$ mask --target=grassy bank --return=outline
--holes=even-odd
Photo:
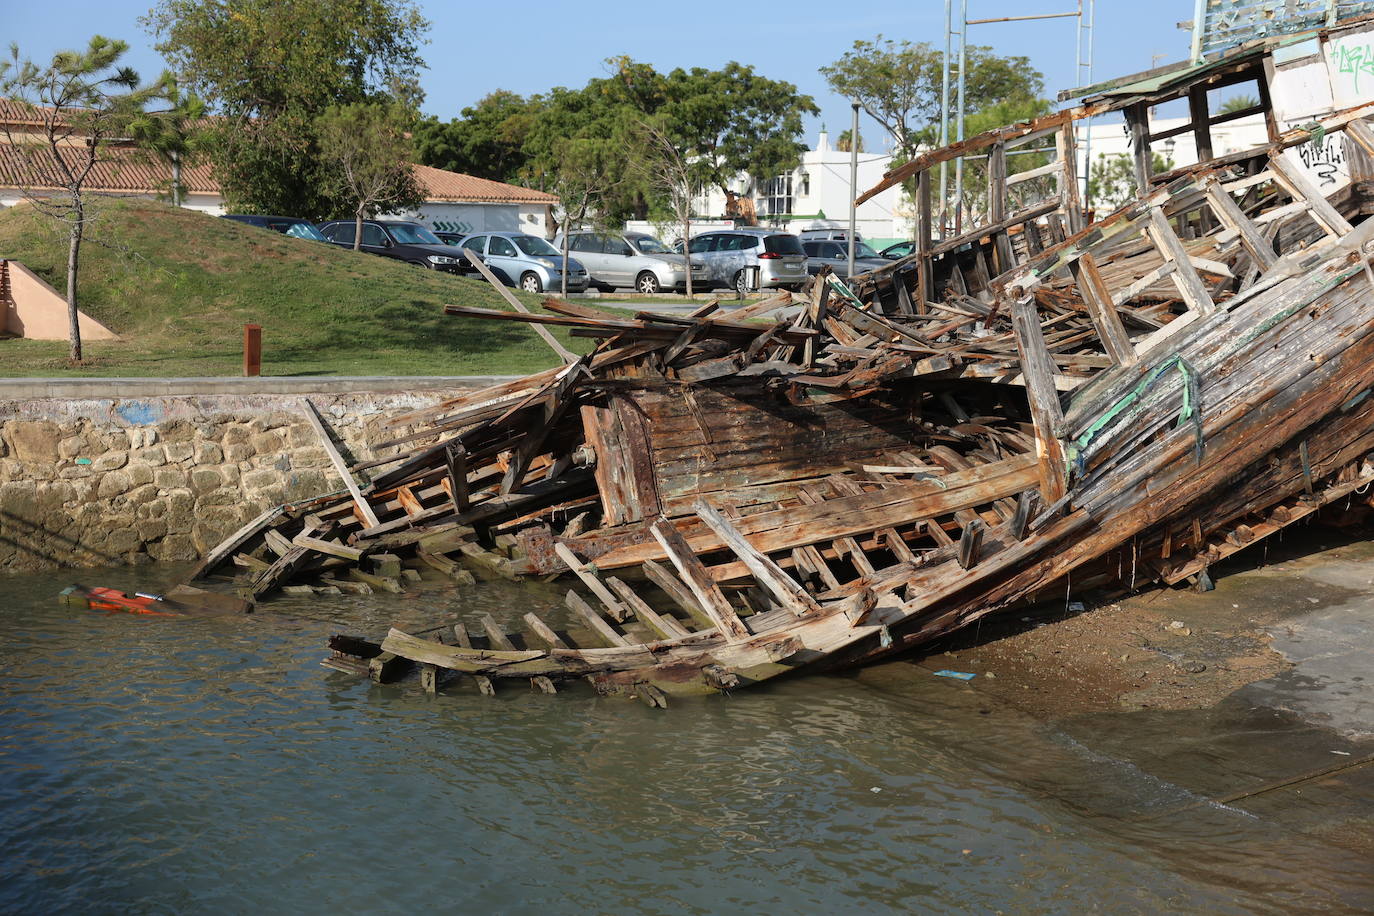
[[[527,373],[556,364],[550,349],[526,325],[445,317],[441,307],[452,304],[508,309],[503,299],[483,281],[428,271],[388,259],[298,239],[150,201],[101,199],[89,241],[83,246],[79,294],[82,309],[117,332],[122,340],[86,342],[87,366],[69,367],[66,341],[0,340],[0,376],[224,376],[241,374],[243,324],[263,325],[263,375],[444,375]],[[23,205],[0,211],[0,256],[21,261],[63,294],[65,290],[65,238],[54,224]],[[592,342],[555,331],[571,350],[585,352]],[[538,311],[534,296],[521,298]]]

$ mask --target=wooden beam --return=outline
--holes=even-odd
[[[445,449],[446,464],[449,493],[456,511],[465,512],[471,508],[467,477],[467,453],[461,441],[454,440]]]
[[[533,313],[504,285],[472,250],[464,248],[463,252],[469,261],[478,271],[503,297],[516,311],[528,315]],[[576,363],[579,358],[568,350],[544,327],[538,324],[533,324],[534,329],[566,364]]]
[[[715,625],[713,620],[704,611],[690,590],[674,575],[654,560],[646,560],[640,565],[646,577],[663,591],[700,626],[709,628]]]
[[[1111,297],[1111,292],[1101,276],[1094,256],[1089,252],[1085,252],[1069,266],[1078,289],[1091,317],[1105,351],[1115,364],[1125,366],[1134,364],[1137,360],[1137,355]]]
[[[609,647],[626,647],[632,644],[618,633],[576,592],[569,590],[565,597],[565,602],[568,608],[573,611],[586,622],[591,631]]]
[[[820,606],[803,588],[765,554],[755,549],[743,535],[718,511],[703,501],[698,501],[693,508],[697,515],[747,567],[755,580],[777,603],[798,616],[819,612]]]
[[[1125,108],[1124,113],[1129,130],[1131,150],[1138,196],[1143,196],[1151,192],[1152,158],[1150,147],[1148,104],[1144,102],[1140,102]]]
[[[1209,314],[1215,311],[1215,306],[1204,283],[1191,262],[1187,251],[1164,215],[1161,207],[1151,207],[1146,233],[1164,258],[1175,265],[1175,270],[1171,277],[1188,307],[1202,314]]]
[[[1323,192],[1306,177],[1301,170],[1294,167],[1285,157],[1284,152],[1271,153],[1269,169],[1275,173],[1276,180],[1296,199],[1306,200],[1311,206],[1311,214],[1331,236],[1343,236],[1351,231],[1352,226],[1329,202]]]
[[[660,544],[703,610],[710,618],[727,642],[736,642],[749,638],[749,632],[719,588],[678,531],[671,523],[660,518],[651,527],[651,533]]]
[[[1076,234],[1085,228],[1086,220],[1078,185],[1076,155],[1075,124],[1071,121],[1064,124],[1056,135],[1056,145],[1061,167],[1059,175],[1059,192],[1060,202],[1071,234]]]
[[[555,542],[553,549],[556,556],[561,559],[585,586],[596,595],[611,616],[618,622],[622,622],[628,618],[630,612],[601,581],[593,569],[578,559],[568,546],[561,542]]]
[[[380,523],[371,507],[361,493],[346,463],[336,448],[315,409],[313,403],[306,398],[302,398],[303,413],[320,438],[323,446],[331,462],[353,498],[354,505],[368,527],[377,527]]]
[[[1053,377],[1053,363],[1048,352],[1033,301],[1022,301],[1014,304],[1011,311],[1012,321],[1035,432],[1037,458],[1039,463],[1042,501],[1047,505],[1052,505],[1064,496],[1067,488],[1067,472],[1062,445],[1054,433],[1062,419],[1062,411]]]

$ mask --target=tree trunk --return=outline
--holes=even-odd
[[[79,262],[79,251],[84,228],[84,208],[78,203],[74,208],[75,218],[70,229],[67,268],[67,286],[66,295],[70,328],[69,335],[70,342],[69,359],[76,364],[82,361],[83,355],[77,298],[77,282]]]
[[[352,249],[356,251],[360,250],[363,227],[364,211],[361,207],[355,211],[355,237]]]
[[[686,294],[689,300],[693,297],[693,286],[690,255],[689,251],[691,238],[690,233],[691,224],[690,211],[683,219],[683,228],[684,238],[683,245],[684,267],[686,274]]]
[[[171,154],[172,184],[172,202],[174,206],[180,208],[182,205],[181,182],[181,167],[180,154],[174,150]]]

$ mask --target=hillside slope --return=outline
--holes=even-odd
[[[240,374],[242,326],[249,322],[263,325],[263,375],[447,375],[531,372],[556,363],[550,349],[522,324],[451,318],[441,312],[445,303],[509,308],[483,280],[427,271],[385,258],[295,238],[151,201],[103,198],[83,249],[78,291],[82,309],[117,332],[122,341],[87,343],[88,367],[67,368],[65,342],[0,340],[0,375],[200,376]],[[0,211],[0,255],[24,263],[61,292],[65,291],[66,244],[62,229],[24,205]],[[561,337],[572,350],[585,353],[590,341]]]

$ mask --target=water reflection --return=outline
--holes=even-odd
[[[71,611],[52,602],[62,577],[8,579],[0,645],[0,829],[8,839],[0,868],[0,909],[399,911],[445,902],[465,910],[711,912],[726,909],[866,912],[998,910],[1024,912],[1200,910],[1243,913],[1324,907],[1355,910],[1372,900],[1369,857],[1334,846],[1288,809],[1256,814],[1205,807],[1169,814],[1236,783],[1264,714],[1232,708],[1195,716],[1106,715],[1053,729],[904,663],[872,669],[855,676],[795,679],[726,698],[675,702],[667,713],[574,687],[555,698],[511,688],[489,701],[464,684],[437,698],[406,687],[376,687],[317,667],[333,619],[374,634],[395,620],[429,623],[436,610],[459,618],[488,611],[505,620],[559,600],[556,591],[528,592],[492,584],[473,593],[281,602],[289,617],[171,621]],[[118,586],[136,583],[122,570],[87,577]],[[1352,803],[1369,806],[1369,783]]]

